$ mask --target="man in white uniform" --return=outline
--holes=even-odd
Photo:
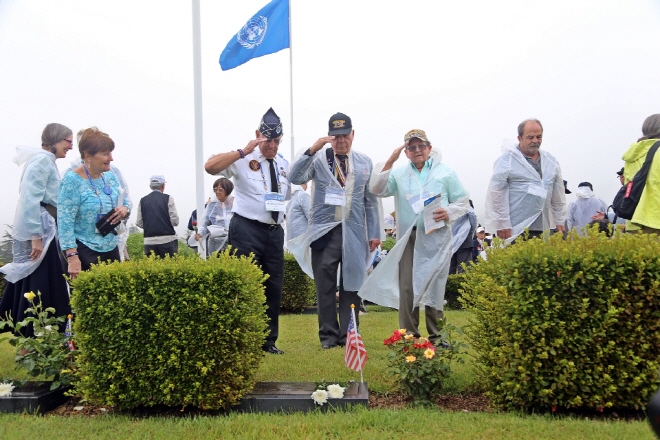
[[[228,234],[228,244],[234,248],[239,256],[253,254],[255,261],[269,277],[264,283],[268,318],[268,333],[262,349],[270,354],[284,354],[275,345],[278,335],[278,326],[281,301],[284,266],[284,232],[281,224],[284,218],[285,201],[290,199],[290,186],[288,178],[289,164],[278,152],[283,133],[280,120],[271,107],[262,118],[259,128],[255,133],[257,138],[249,141],[245,148],[212,156],[204,166],[208,174],[219,175],[233,179],[235,197],[232,210],[234,214],[230,222]]]

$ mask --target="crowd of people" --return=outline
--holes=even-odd
[[[605,232],[611,231],[611,223],[630,233],[660,234],[660,159],[652,161],[645,188],[633,217],[624,221],[611,213],[609,204],[595,196],[593,185],[586,181],[578,184],[575,201],[566,205],[567,188],[558,159],[542,148],[543,126],[539,120],[529,119],[518,124],[516,145],[506,145],[494,165],[487,191],[484,221],[479,223],[467,190],[422,129],[410,129],[385,161],[374,165],[370,157],[353,149],[355,134],[351,117],[340,112],[330,116],[327,132],[289,163],[278,151],[285,130],[272,107],[263,116],[253,137],[243,148],[214,154],[205,164],[206,173],[219,176],[201,217],[194,211],[187,228],[195,231],[189,244],[202,246],[208,257],[231,246],[238,256],[250,254],[268,277],[264,283],[268,328],[262,347],[266,353],[284,354],[277,346],[285,248],[294,255],[303,271],[314,279],[318,311],[318,337],[323,350],[345,345],[352,307],[364,300],[399,310],[399,326],[419,338],[420,308],[424,307],[427,334],[433,343],[442,344],[436,320],[442,317],[445,287],[450,273],[458,273],[488,255],[487,250],[495,236],[508,245],[527,238],[576,230],[581,235],[594,222]],[[24,166],[13,232],[14,261],[0,269],[8,283],[0,302],[0,316],[21,320],[28,305],[24,293],[39,290],[44,307],[54,307],[60,316],[71,312],[65,274],[73,278],[98,261],[118,261],[125,258],[120,238],[133,206],[122,174],[112,166],[113,139],[93,126],[78,134],[80,157],[61,179],[54,161],[64,158],[73,145],[73,131],[60,124],[49,124],[42,133],[42,148],[20,151],[15,161]],[[164,193],[166,181],[162,174],[150,176],[151,193],[138,202],[136,225],[144,229],[144,252],[162,257],[178,252],[178,242],[174,228],[180,222],[172,196]],[[642,123],[642,136],[623,154],[624,167],[617,173],[622,185],[628,184],[642,167],[652,146],[660,140],[660,114],[653,114]],[[388,236],[396,237],[396,244],[376,266],[382,241]],[[394,197],[395,212],[383,216],[381,198]],[[407,160],[398,168],[393,165],[403,154]]]

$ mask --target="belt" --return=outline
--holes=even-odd
[[[237,217],[245,221],[263,229],[265,229],[269,231],[275,231],[282,228],[280,224],[271,224],[263,223],[259,221],[251,219],[249,219],[236,213],[234,213],[233,217]]]

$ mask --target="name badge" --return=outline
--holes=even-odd
[[[420,198],[420,194],[416,194],[409,197],[408,201],[412,208],[415,213],[420,213],[423,209],[425,200],[431,197],[431,194],[427,192],[423,192]]]
[[[265,203],[265,207],[267,211],[277,211],[281,212],[285,211],[285,207],[284,196],[283,194],[275,193],[265,193],[264,196]]]
[[[547,191],[541,185],[537,185],[531,184],[533,185],[529,185],[527,192],[528,193],[535,196],[540,197],[545,199],[547,196]]]
[[[345,191],[342,189],[331,188],[327,188],[325,196],[325,204],[340,206],[345,206],[346,200]]]

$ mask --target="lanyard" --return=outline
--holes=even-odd
[[[92,180],[91,176],[88,171],[86,167],[83,162],[83,168],[86,174],[91,187],[93,191],[96,195],[99,201],[100,206],[99,213],[102,213],[103,207],[102,201],[100,197],[98,189]],[[103,188],[103,192],[108,195],[112,206],[114,209],[114,204],[111,195],[112,189],[107,183],[104,178],[103,173],[101,173],[101,177],[104,185]]]
[[[273,159],[274,168],[276,175],[278,190],[277,192],[281,194],[281,186],[280,179],[278,171],[277,162]],[[261,175],[262,176],[265,193],[271,192],[273,191],[269,191],[266,182],[265,175],[263,171],[262,162],[259,163]]]

